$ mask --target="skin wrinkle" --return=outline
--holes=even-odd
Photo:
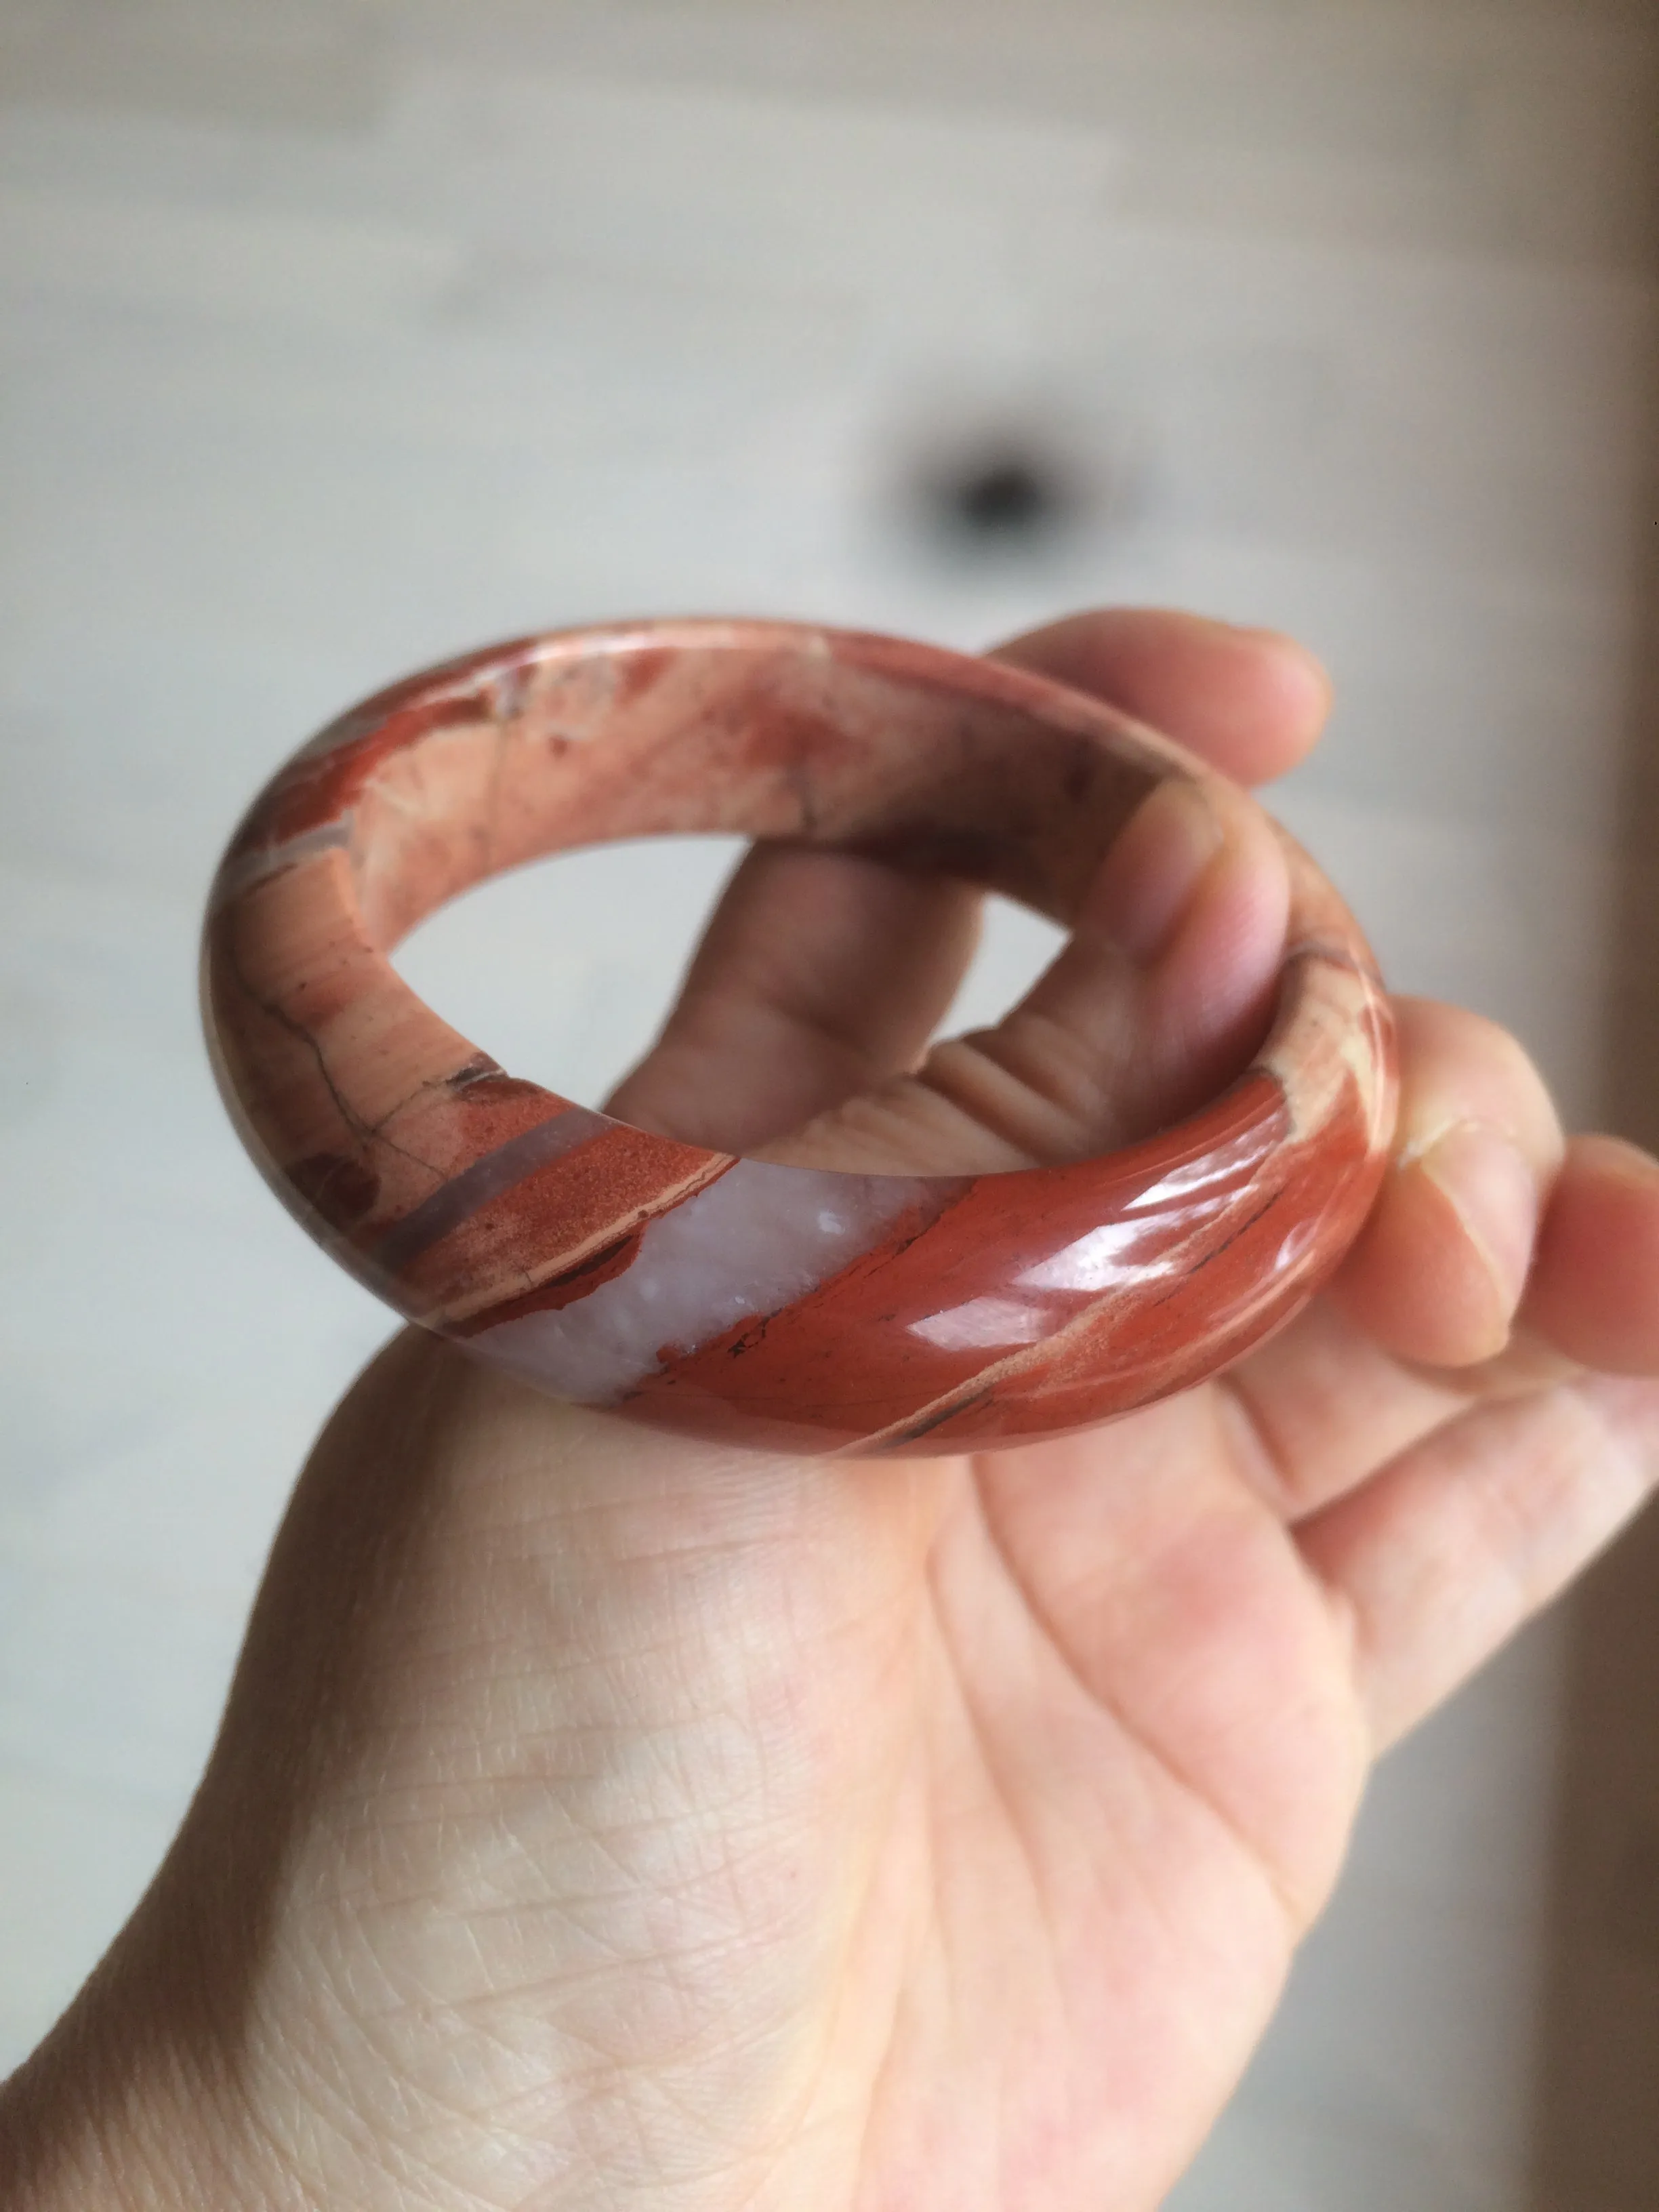
[[[1443,1386],[1465,1406],[1500,1402],[1515,1396],[1531,1396],[1544,1388],[1571,1384],[1588,1378],[1589,1371],[1582,1363],[1558,1352],[1527,1327],[1523,1319],[1512,1328],[1509,1341],[1498,1354],[1467,1370],[1442,1376]],[[1424,1370],[1413,1363],[1401,1362],[1402,1372],[1434,1380],[1435,1370]]]
[[[850,1960],[871,1905],[869,1882],[860,1882],[856,1904],[844,1917],[842,1937],[837,1948],[838,1962],[833,1976],[835,1995],[823,2008],[815,2059],[803,2067],[796,2103],[781,2110],[774,2132],[778,2139],[770,2171],[761,2178],[745,2203],[770,2205],[775,2200],[766,2191],[771,2177],[790,2157],[798,2160],[801,2142],[811,2126],[822,2133],[834,2123],[834,2110],[811,2118],[812,2107],[818,2103],[823,2074],[831,2062],[843,2024]],[[866,2137],[881,2077],[881,2066],[877,2066],[870,2089],[861,2100],[860,2139]],[[894,1808],[889,1804],[881,1828],[884,1838],[891,1827]],[[878,2039],[884,2048],[890,2049],[894,2021],[890,2017],[887,2034]],[[878,1844],[872,1841],[867,1857],[872,1865],[880,1856]],[[847,2161],[850,2171],[860,2171],[862,2158],[855,2155]],[[908,1769],[908,1758],[900,1764]]]
[[[1628,1445],[1581,1391],[1570,1388],[1550,1394],[1557,1405],[1571,1409],[1577,1447],[1559,1486],[1561,1498],[1556,1501],[1534,1497],[1524,1504],[1520,1489],[1511,1482],[1499,1485],[1496,1497],[1500,1513],[1511,1519],[1518,1533],[1531,1540],[1525,1547],[1529,1559],[1537,1560],[1539,1534],[1561,1518],[1549,1510],[1552,1503],[1565,1504],[1585,1496],[1589,1487],[1583,1480],[1587,1468],[1597,1466],[1602,1470],[1596,1491],[1609,1487],[1605,1480],[1607,1461],[1628,1477],[1626,1497],[1617,1510],[1620,1523],[1648,1487],[1638,1474]],[[1559,1556],[1552,1556],[1548,1564],[1516,1584],[1520,1614],[1534,1609],[1561,1586]],[[1605,1517],[1598,1509],[1594,1516],[1599,1521]]]
[[[375,2035],[371,2022],[354,2006],[335,2008],[337,2028],[378,2057],[377,2077],[401,2097],[402,2128],[394,2142],[368,2128],[356,2076],[344,2063],[325,2069],[316,2058],[314,2040],[306,2051],[295,2051],[296,2072],[312,2084],[313,2101],[301,2108],[325,2123],[329,2107],[337,2114],[333,2131],[339,2141],[366,2157],[407,2189],[410,2172],[428,2177],[442,2192],[427,2200],[436,2207],[453,2202],[454,2180],[429,2157],[413,2148],[407,2139],[431,2106],[443,2106],[443,2099],[428,2085],[401,2084],[396,2067],[397,2047]],[[313,1985],[325,1990],[337,1986],[337,1978],[326,1961],[319,1961],[319,1980]],[[477,2132],[477,2116],[456,2112],[452,2116],[471,2133]],[[320,2111],[314,2100],[319,2096],[325,2101]]]
[[[920,1832],[928,1878],[920,1887],[926,1902],[907,1952],[903,1970],[892,1977],[892,1995],[884,2034],[878,2039],[881,2055],[871,2069],[855,2153],[849,2163],[852,2172],[862,2175],[870,2166],[870,2148],[884,2102],[890,2100],[895,2054],[903,2038],[906,2022],[915,2008],[915,1986],[924,1955],[945,1950],[940,1923],[940,1883],[935,1876],[945,1856],[938,1845],[937,1795],[924,1790],[924,1815]]]
[[[957,1669],[954,1677],[958,1691],[958,1708],[979,1756],[980,1770],[988,1781],[1005,1828],[1012,1840],[1026,1879],[1030,1893],[1048,1935],[1050,1952],[1055,1961],[1064,1955],[1063,1933],[1054,1912],[1036,1850],[1020,1815],[1017,1794],[1010,1790],[1003,1774],[1003,1762],[995,1747],[995,1737],[969,1683],[966,1670]],[[1046,1977],[1048,2000],[1065,2018],[1070,2014],[1065,1977],[1052,1971]],[[1006,2145],[1015,2134],[1006,2114],[1006,2081],[999,2080],[1000,2104],[995,2133],[998,2142]],[[1009,2155],[1000,2150],[994,2161],[999,2172],[1006,2172]]]
[[[1643,1468],[1622,1438],[1600,1435],[1600,1423],[1578,1391],[1569,1389],[1548,1395],[1574,1411],[1575,1443],[1582,1442],[1587,1419],[1627,1474],[1628,1485],[1610,1515],[1604,1507],[1569,1511],[1571,1522],[1591,1522],[1593,1528],[1568,1536],[1557,1558],[1540,1569],[1495,1553],[1494,1564],[1510,1585],[1510,1597],[1479,1635],[1479,1655],[1484,1656],[1543,1600],[1553,1595],[1583,1558],[1602,1547],[1653,1487],[1654,1471]],[[1380,1748],[1396,1740],[1446,1692],[1443,1670],[1405,1696],[1401,1686],[1390,1687],[1389,1635],[1398,1636],[1401,1583],[1381,1593],[1352,1579],[1368,1547],[1339,1552],[1340,1585],[1354,1611],[1358,1654],[1358,1677]],[[1480,1466],[1484,1431],[1492,1422],[1510,1423],[1518,1409],[1511,1401],[1477,1407],[1444,1435],[1432,1436],[1392,1461],[1372,1478],[1375,1495],[1384,1498],[1390,1476],[1423,1477],[1426,1458],[1437,1462],[1426,1469],[1444,1481],[1452,1468],[1444,1456]],[[1534,1500],[1521,1513],[1509,1480],[1484,1485],[1474,1495],[1484,1520],[1508,1518],[1524,1540],[1523,1550],[1535,1553],[1537,1529],[1554,1525],[1548,1503]],[[1574,1449],[1550,1489],[1571,1510],[1586,1489],[1581,1470],[1601,1463],[1598,1452]],[[1438,1548],[1414,1558],[1408,1552],[1395,1559],[1419,1592],[1441,1577]],[[1306,1526],[1316,1550],[1322,1531],[1352,1502],[1340,1499]],[[1460,1676],[1474,1660],[1455,1639],[1451,1662]],[[1331,1569],[1315,1556],[1313,1568],[1329,1583]],[[1559,1469],[1564,1461],[1559,1447],[1547,1456]]]
[[[997,1553],[1036,1623],[1042,1626],[1052,1650],[1081,1694],[1092,1704],[1105,1704],[1126,1735],[1192,1802],[1212,1819],[1265,1883],[1284,1917],[1287,1948],[1294,1948],[1312,1914],[1296,1899],[1294,1891],[1253,1840],[1243,1832],[1220,1805],[1212,1801],[1164,1750],[1152,1743],[1123,1709],[1103,1691],[1089,1682],[1036,1592],[1021,1576],[1007,1547],[997,1545]],[[992,1519],[981,1497],[981,1513],[989,1528]]]
[[[305,2144],[283,2140],[273,2123],[265,2128],[265,2138],[279,2169],[303,2191],[306,2171],[326,2172],[333,2160],[325,2145],[331,2140],[356,2163],[364,2148],[364,2129],[355,2096],[343,2089],[335,2069],[325,2069],[318,2055],[315,2034],[301,2042],[279,2030],[276,2060],[295,2094],[284,2101],[283,2108],[294,2113],[309,2142]],[[315,2008],[331,1988],[329,1962],[319,1959],[317,1979],[308,1983]],[[390,2146],[374,2145],[381,2161],[393,2154]]]
[[[1439,1446],[1438,1459],[1462,1472],[1457,1464],[1478,1458],[1479,1437],[1460,1425],[1449,1431],[1437,1431],[1379,1471],[1374,1480],[1381,1484],[1389,1474],[1411,1475],[1420,1473],[1425,1455],[1424,1446]],[[1437,1583],[1443,1572],[1443,1564],[1435,1557],[1407,1555],[1396,1562],[1397,1568],[1407,1571],[1404,1578],[1397,1573],[1392,1595],[1397,1602],[1387,1610],[1398,1610],[1397,1599],[1414,1587],[1420,1592],[1426,1580]],[[1376,1633],[1384,1610],[1366,1603],[1364,1589],[1354,1592],[1362,1635],[1362,1657],[1369,1672],[1378,1673],[1377,1662],[1382,1648]],[[1492,1516],[1500,1504],[1501,1486],[1496,1486],[1468,1500],[1468,1509],[1478,1510],[1483,1518]],[[1524,1597],[1526,1584],[1514,1561],[1505,1558],[1498,1565],[1516,1601]]]
[[[617,1946],[611,1958],[582,1967],[561,1967],[557,1974],[515,1984],[492,1983],[490,1988],[446,2002],[446,2008],[455,2017],[476,2021],[481,2028],[490,2011],[512,2008],[532,1996],[563,2001],[615,1981],[623,1968],[635,1976],[642,1969],[659,1977],[659,1988],[671,1992],[678,1990],[681,1969],[716,1961],[734,1949],[732,1936],[723,1935],[701,1943],[677,1942],[672,1963],[646,1948],[635,1950]],[[418,2014],[430,1995],[417,1980],[410,1990],[366,2017],[392,2020]],[[577,1899],[561,1905],[555,1914],[586,1942],[596,1941],[596,1929],[574,1909],[586,1900]],[[708,2037],[707,2025],[686,2029],[682,2043],[655,2049],[653,2060],[705,2045]],[[607,2050],[603,2054],[618,2067],[638,2062],[625,2059],[620,2051]],[[541,1908],[525,1905],[516,1917],[541,1917]]]
[[[1002,1771],[1003,1762],[996,1750],[994,1734],[989,1728],[969,1681],[968,1671],[957,1666],[951,1674],[957,1697],[956,1709],[979,1756],[978,1771],[987,1783],[1003,1825],[1013,1842],[1028,1880],[1030,1894],[1052,1937],[1056,1932],[1044,1883],[1025,1823],[1019,1816],[1016,1797],[1008,1787]],[[934,1603],[939,1604],[939,1592],[934,1587]]]
[[[1553,1577],[1537,1558],[1537,1534],[1541,1516],[1534,1501],[1531,1510],[1525,1508],[1513,1484],[1500,1482],[1483,1489],[1480,1500],[1484,1514],[1505,1525],[1512,1540],[1496,1547],[1510,1583],[1513,1601],[1510,1610],[1516,1619],[1528,1613],[1553,1585]],[[1583,1418],[1572,1420],[1573,1433],[1563,1437],[1550,1459],[1558,1470],[1552,1489],[1564,1501],[1580,1488]],[[1572,1393],[1550,1394],[1553,1411],[1582,1416],[1585,1409]]]
[[[1217,1380],[1217,1388],[1235,1405],[1239,1418],[1248,1423],[1256,1447],[1266,1454],[1285,1490],[1284,1503],[1273,1499],[1273,1509],[1293,1527],[1319,1514],[1329,1502],[1328,1485],[1320,1484],[1321,1494],[1310,1504],[1298,1497],[1316,1477],[1313,1468],[1295,1474],[1296,1461],[1273,1431],[1270,1411],[1259,1395],[1255,1377],[1260,1361],[1250,1358]],[[1468,1370],[1434,1369],[1422,1364],[1388,1357],[1387,1367],[1398,1380],[1424,1386],[1433,1392],[1437,1403],[1418,1407],[1389,1453],[1391,1459],[1437,1433],[1484,1399],[1489,1387],[1488,1370],[1499,1368],[1504,1354],[1496,1361]],[[1284,1333],[1279,1345],[1293,1345],[1300,1322]],[[1337,1478],[1334,1494],[1340,1496],[1351,1486],[1349,1481]]]
[[[1030,1081],[1017,1063],[1025,1056],[1017,1038],[992,1040],[991,1033],[977,1033],[934,1048],[915,1079],[954,1109],[968,1127],[1004,1144],[1014,1156],[1009,1165],[1027,1167],[1040,1159],[1052,1161],[1107,1148],[1108,1139],[1093,1136],[1087,1116],[1054,1092],[1063,1087],[1057,1082],[1042,1088]]]
[[[498,2143],[505,2137],[516,2137],[526,2152],[536,2153],[538,2147],[534,2137],[516,2129],[508,2117],[516,2105],[528,2104],[536,2094],[532,2090],[516,2098],[493,2094],[481,2111],[459,2101],[459,2097],[434,2078],[429,2069],[418,2090],[409,2090],[399,2115],[404,2135],[418,2130],[428,2138],[433,2134],[432,2116],[436,2113],[459,2133],[475,2136],[486,2121],[493,2142]],[[509,2065],[518,2057],[514,2049],[492,2033],[486,2021],[474,2020],[468,2022],[471,2044],[490,2044]],[[366,2039],[388,2069],[396,2060],[396,2045],[388,2039]],[[436,2150],[422,2155],[422,2162],[434,2174],[441,2171]],[[544,2109],[538,2118],[544,2126],[548,2116]]]
[[[495,1906],[478,1906],[470,1901],[465,1909],[469,1918],[487,1922],[493,1917],[510,1917],[550,1909],[568,1922],[574,1932],[586,1933],[579,1914],[583,1907],[602,1908],[639,1893],[640,1872],[621,1855],[617,1838],[603,1831],[571,1827],[561,1839],[568,1844],[581,1844],[610,1862],[618,1878],[611,1887],[565,1887],[558,1902],[544,1905],[527,1900],[507,1900]],[[653,1880],[653,1895],[671,1899],[696,1893],[724,1869],[720,1867],[694,1869],[675,1881],[659,1873]],[[387,1917],[422,1901],[439,1902],[437,1894],[425,1887],[399,1894],[378,1894],[375,1904]],[[620,1832],[623,1840],[684,1826],[684,1813],[677,1818],[667,1814],[629,1825]],[[508,1840],[539,1878],[540,1863],[515,1834]],[[615,1960],[630,1959],[635,1954],[618,1948]],[[707,1819],[707,1808],[698,1808]]]
[[[1240,1479],[1281,1521],[1293,1521],[1292,1502],[1296,1486],[1285,1455],[1267,1420],[1252,1399],[1247,1382],[1236,1370],[1216,1379],[1216,1403],[1227,1435],[1224,1448],[1238,1470]]]
[[[688,1902],[702,1906],[705,1918],[714,1911],[705,1897],[711,1883],[737,1872],[730,1866],[696,1869],[677,1880],[653,1875],[643,1893],[641,1873],[611,1851],[609,1839],[600,1838],[599,1850],[614,1865],[619,1878],[615,1888],[568,1888],[551,1907],[529,1902],[520,1905],[513,1917],[531,1918],[548,1909],[586,1944],[608,1949],[610,1955],[592,1966],[574,1971],[573,1979],[585,1981],[619,1966],[648,1966],[661,1957],[661,1947],[641,1929],[626,1939],[620,1930],[608,1936],[603,1923],[617,1903],[640,1900],[653,1907],[666,1902]],[[729,1924],[700,1939],[676,1936],[673,1956],[678,1963],[691,1963],[719,1954],[731,1943],[731,1929]],[[779,1916],[784,1924],[778,1932],[787,1932],[788,1915]],[[742,1917],[720,1912],[714,1917],[727,1920]]]
[[[1352,1592],[1340,1584],[1327,1581],[1304,1554],[1304,1565],[1324,1601],[1334,1638],[1342,1660],[1346,1679],[1354,1686],[1353,1712],[1359,1739],[1359,1755],[1362,1785],[1387,1746],[1377,1736],[1362,1675],[1363,1627],[1358,1605]]]
[[[511,1730],[522,1747],[550,1747],[550,1754],[540,1761],[528,1761],[518,1771],[479,1766],[464,1776],[447,1771],[426,1783],[403,1784],[384,1798],[389,1810],[374,1822],[384,1836],[395,1836],[403,1826],[419,1826],[427,1817],[419,1808],[419,1801],[426,1796],[441,1799],[459,1786],[474,1788],[483,1798],[502,1797],[542,1808],[548,1782],[579,1784],[603,1779],[605,1768],[585,1760],[562,1760],[551,1753],[567,1737],[586,1739],[601,1750],[616,1732],[616,1723],[597,1720],[567,1729],[556,1724],[543,1729]],[[664,1815],[640,1814],[631,1825],[631,1832],[647,1832],[662,1819],[674,1821],[679,1817],[671,1811]],[[756,1792],[757,1786],[718,1800],[722,1813],[728,1815]],[[675,1734],[676,1723],[665,1721],[640,1740],[648,1746],[653,1737]],[[701,1802],[709,1802],[705,1785],[696,1792]],[[406,1817],[394,1809],[401,1802],[411,1807]],[[463,1751],[469,1747],[464,1733],[459,1740]]]
[[[1225,1450],[1242,1481],[1279,1520],[1293,1528],[1304,1510],[1297,1506],[1297,1484],[1286,1455],[1272,1429],[1272,1419],[1256,1401],[1245,1369],[1217,1377],[1214,1399],[1218,1420],[1225,1428]]]
[[[1106,1720],[1124,1743],[1130,1747],[1148,1769],[1169,1780],[1174,1778],[1167,1764],[1114,1704],[1103,1702],[1078,1673],[1052,1629],[1045,1632],[1045,1645],[1084,1698],[1090,1709]],[[1134,1910],[1141,1911],[1147,1920],[1161,1924],[1168,1948],[1177,1952],[1185,1948],[1188,1933],[1184,1923],[1171,1917],[1171,1903],[1147,1884],[1139,1854],[1133,1863],[1138,1907],[1129,1907],[1120,1891],[1116,1899],[1120,1917],[1132,1917]],[[1030,1606],[1029,1597],[1012,1569],[1005,1549],[996,1546],[995,1553],[1008,1586],[1025,1607],[1025,1617],[1036,1626],[1044,1626]],[[963,1686],[962,1704],[975,1737],[983,1745],[984,1726]],[[1030,1853],[1022,1847],[1022,1854],[1036,1893],[1042,1893]],[[1183,1794],[1212,1816],[1214,1810],[1182,1786]],[[982,1498],[978,1505],[981,1526],[989,1529]],[[1229,1838],[1243,1849],[1239,1838],[1229,1827]],[[1258,1871],[1265,1871],[1254,1854],[1248,1854]],[[1018,1838],[1019,1826],[1010,1819],[1010,1827]],[[946,1958],[949,1954],[948,1942],[940,1931]],[[1123,1869],[1115,1869],[1121,1884]],[[1269,1882],[1269,1893],[1277,1896]]]
[[[1041,1006],[1019,1008],[1004,1029],[978,1033],[965,1042],[1043,1103],[1063,1115],[1073,1127],[1073,1142],[1096,1151],[1131,1140],[1139,1132],[1123,1121],[1120,1103],[1110,1095],[1115,1084],[1119,1085],[1135,1025],[1128,1008],[1123,1008],[1109,1046],[1097,1037],[1085,1043]],[[1134,971],[1126,960],[1122,981],[1134,980]]]
[[[902,1972],[894,1977],[892,2008],[880,2058],[872,2070],[857,2171],[867,2169],[869,2144],[893,2095],[893,2076],[902,2047],[921,2032],[914,2023],[921,2004],[918,1987],[930,1961],[937,1963],[945,1982],[948,2007],[951,1985],[951,1948],[945,1928],[945,1883],[943,1875],[952,1855],[939,1841],[941,1791],[924,1786],[923,1843],[929,1877],[921,1893],[926,1900]],[[948,1669],[942,1633],[935,1633],[935,1668]],[[930,1616],[938,1632],[937,1607]],[[930,1746],[925,1746],[924,1756],[936,1757]]]

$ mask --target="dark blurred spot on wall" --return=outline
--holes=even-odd
[[[1079,501],[1077,483],[1066,469],[1052,457],[1012,441],[1002,441],[963,455],[953,469],[939,471],[924,489],[934,508],[936,525],[946,536],[999,547],[1014,547],[1049,538],[1070,524]]]
[[[889,528],[909,541],[913,552],[936,567],[972,568],[1054,566],[1121,532],[1133,507],[1124,440],[1117,428],[1044,397],[1030,404],[980,408],[945,401],[916,406],[883,443],[878,477]]]

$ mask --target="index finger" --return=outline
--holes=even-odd
[[[1320,661],[1301,644],[1277,631],[1248,629],[1182,611],[1116,608],[1076,614],[1011,641],[990,656],[1042,673],[1106,701],[1176,740],[1239,782],[1253,786],[1282,775],[1305,757],[1322,732],[1332,702],[1331,681]]]

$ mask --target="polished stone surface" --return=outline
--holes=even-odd
[[[234,1119],[266,1179],[318,1240],[400,1312],[553,1394],[716,1438],[788,1449],[945,1452],[992,1448],[1080,1429],[1208,1377],[1293,1316],[1335,1267],[1359,1229],[1385,1167],[1397,1096],[1392,1017],[1364,938],[1314,864],[1286,840],[1291,895],[1276,1012],[1253,1062],[1213,1103],[1119,1152],[1012,1175],[857,1175],[733,1157],[629,1127],[510,1073],[409,989],[388,957],[415,925],[477,882],[550,854],[619,837],[718,830],[940,868],[1068,922],[1126,821],[1165,778],[1213,782],[1200,763],[1094,701],[1022,671],[919,644],[814,626],[705,619],[556,634],[495,647],[404,680],[340,717],[274,775],[236,833],[214,884],[204,938],[204,1004],[216,1072]]]

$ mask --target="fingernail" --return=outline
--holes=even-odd
[[[1511,1315],[1518,1304],[1530,1264],[1539,1214],[1539,1192],[1534,1170],[1512,1139],[1498,1128],[1473,1121],[1456,1124],[1443,1133],[1420,1155],[1418,1164],[1451,1204],[1472,1243],[1488,1268],[1505,1315]]]
[[[1176,775],[1159,783],[1143,802],[1105,857],[1091,903],[1094,919],[1133,961],[1145,965],[1157,957],[1171,939],[1224,836],[1222,822],[1198,784]]]

